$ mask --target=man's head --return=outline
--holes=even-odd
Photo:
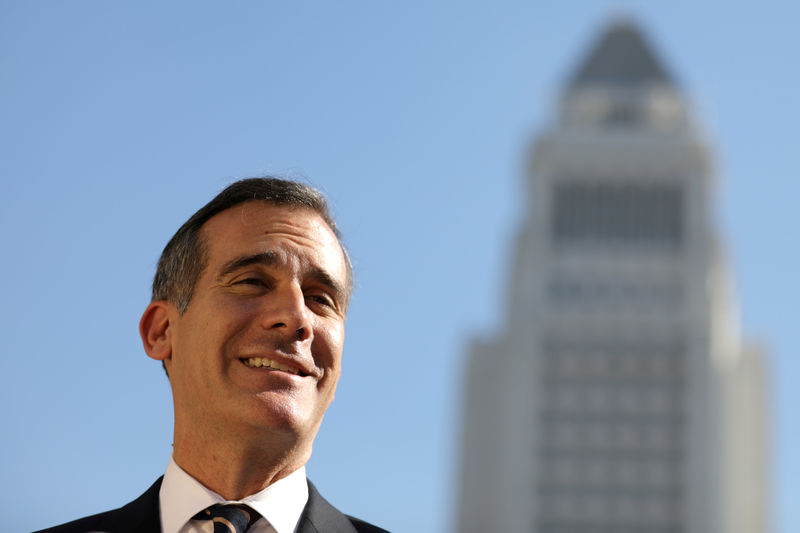
[[[308,186],[271,178],[244,180],[231,185],[189,219],[169,242],[161,258],[153,289],[153,300],[142,317],[139,328],[147,355],[164,362],[170,378],[175,406],[175,458],[201,448],[213,449],[279,442],[291,447],[304,463],[323,416],[333,398],[340,371],[345,315],[351,288],[350,267],[322,195]]]

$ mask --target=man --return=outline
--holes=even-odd
[[[344,321],[352,287],[351,266],[323,196],[310,186],[272,178],[253,178],[233,183],[197,212],[179,229],[162,252],[153,284],[153,296],[139,323],[145,353],[164,364],[173,393],[175,419],[173,450],[165,475],[138,499],[121,508],[46,530],[51,533],[96,531],[184,533],[230,531],[256,533],[382,532],[379,528],[338,512],[306,481],[304,468],[326,409],[332,401],[339,376],[344,336]]]

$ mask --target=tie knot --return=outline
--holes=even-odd
[[[254,522],[261,516],[255,511],[246,505],[240,504],[215,504],[196,514],[192,519],[199,520],[212,520],[214,528],[214,533],[245,533]]]

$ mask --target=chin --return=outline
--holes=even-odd
[[[248,417],[251,424],[259,429],[276,432],[282,434],[295,436],[300,439],[311,432],[315,433],[321,421],[314,421],[312,413],[298,404],[294,401],[287,401],[275,402],[273,398],[267,401],[262,397]]]

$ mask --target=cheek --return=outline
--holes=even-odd
[[[206,324],[207,334],[212,342],[226,347],[250,336],[260,331],[260,325],[258,321],[258,307],[252,304],[228,305],[220,306],[220,311],[217,316]]]
[[[341,365],[341,360],[344,338],[344,333],[343,328],[322,328],[315,336],[314,342],[315,348],[315,352],[318,358],[317,364],[321,366],[336,369],[336,373],[338,378],[338,370]]]

